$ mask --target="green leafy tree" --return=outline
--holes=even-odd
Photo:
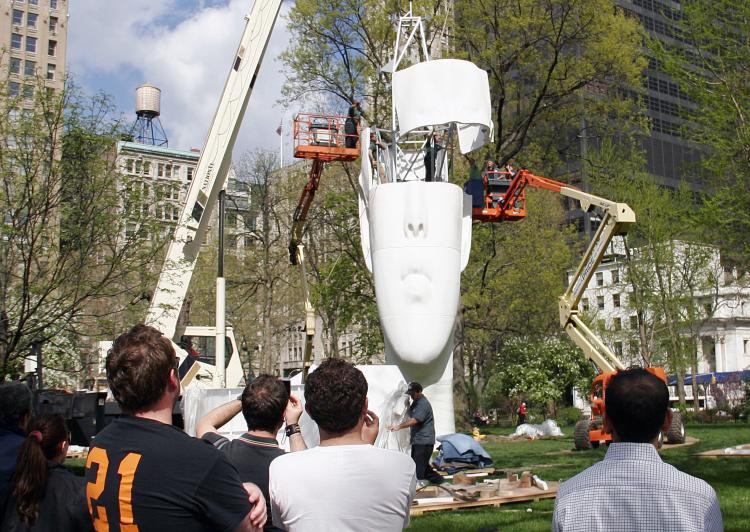
[[[528,165],[524,148],[533,143],[543,148],[538,151],[549,167],[553,167],[562,159],[576,159],[581,153],[580,139],[611,135],[616,131],[623,136],[629,132],[623,125],[632,119],[632,103],[617,94],[623,86],[639,86],[638,80],[646,64],[639,46],[641,39],[637,22],[628,18],[608,0],[489,0],[480,2],[456,2],[455,53],[473,62],[488,72],[491,93],[495,140],[491,155],[501,166],[515,158]]]
[[[373,281],[362,256],[357,198],[353,191],[354,184],[351,165],[331,165],[325,172],[319,195],[311,210],[307,238],[310,266],[314,276],[313,291],[314,305],[322,318],[328,341],[327,355],[340,356],[338,348],[340,333],[345,331],[356,333],[352,348],[357,363],[367,363],[383,351],[383,342],[375,301]]]
[[[576,386],[580,389],[587,389],[587,384],[593,376],[592,367],[586,360],[581,351],[568,340],[555,338],[544,339],[531,337],[513,337],[506,342],[494,362],[492,375],[487,384],[485,399],[490,407],[501,404],[506,396],[517,402],[522,399],[545,405],[548,415],[554,416],[555,411],[554,405],[562,399],[565,392]]]
[[[123,190],[112,152],[120,131],[120,124],[111,118],[112,107],[106,97],[84,97],[69,83],[62,91],[49,91],[39,79],[34,94],[0,99],[0,208],[2,212],[0,247],[0,379],[17,375],[22,371],[21,362],[33,343],[54,344],[62,337],[83,339],[98,334],[100,325],[127,306],[133,294],[137,294],[145,272],[161,248],[160,232],[149,217],[147,205],[137,192]],[[88,360],[78,365],[85,373]],[[133,208],[124,212],[123,204]]]
[[[684,404],[684,377],[688,369],[695,376],[698,367],[697,348],[701,328],[715,311],[721,270],[715,248],[703,244],[705,236],[701,215],[697,211],[692,192],[684,185],[672,190],[661,185],[653,177],[639,169],[638,157],[612,144],[604,144],[587,171],[589,180],[598,191],[629,204],[636,214],[637,221],[624,242],[627,272],[625,282],[630,289],[627,305],[636,313],[638,329],[630,332],[638,343],[641,362],[646,366],[663,365],[678,375],[678,395]],[[693,396],[698,399],[696,388]]]
[[[707,148],[698,168],[692,168],[693,173],[701,177],[704,188],[702,216],[710,241],[721,246],[724,259],[746,269],[750,263],[750,199],[746,192],[750,183],[750,56],[747,36],[750,32],[750,5],[746,2],[736,2],[729,0],[690,0],[681,3],[680,20],[675,22],[685,39],[671,47],[655,41],[650,44],[667,71],[693,103],[682,110],[689,122],[682,132],[688,138]]]

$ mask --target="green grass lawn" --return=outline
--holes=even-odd
[[[719,497],[726,531],[750,531],[750,458],[730,458],[702,459],[692,456],[697,452],[737,445],[750,442],[750,425],[727,423],[706,425],[688,425],[687,434],[700,440],[696,445],[666,450],[661,453],[663,460],[685,472],[703,479],[713,486]],[[486,442],[483,446],[493,457],[495,467],[500,469],[522,467],[533,471],[543,479],[555,481],[568,479],[604,457],[606,448],[581,452],[568,452],[573,448],[572,427],[562,427],[566,437],[554,440],[499,442]],[[522,503],[505,505],[495,508],[427,513],[413,519],[409,530],[432,532],[447,530],[454,531],[478,531],[483,528],[514,531],[533,531],[550,530],[554,500],[550,499],[532,503]],[[482,433],[508,435],[513,431],[506,429],[487,428]],[[72,460],[65,463],[82,474],[83,460]]]
[[[750,427],[746,424],[727,423],[707,425],[688,425],[687,434],[700,440],[696,445],[666,450],[661,453],[662,459],[687,473],[703,479],[713,486],[719,497],[726,531],[750,531],[750,458],[728,458],[706,459],[693,457],[695,453],[750,442]],[[523,467],[533,471],[543,479],[555,481],[567,479],[603,458],[607,448],[581,452],[563,452],[573,449],[572,427],[562,427],[566,437],[554,440],[501,442],[486,442],[483,446],[494,458],[494,466],[501,469]],[[530,503],[509,504],[495,508],[429,513],[413,518],[410,530],[434,532],[440,530],[463,531],[477,531],[483,528],[518,531],[550,530],[554,499]],[[510,435],[511,429],[489,429],[482,433]]]

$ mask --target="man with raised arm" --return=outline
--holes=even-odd
[[[669,394],[666,384],[656,376],[642,368],[619,371],[608,383],[605,396],[604,429],[612,434],[612,442],[603,461],[597,463],[562,484],[557,494],[552,525],[552,531],[632,530],[637,531],[723,531],[722,517],[715,491],[705,482],[680,471],[661,460],[656,448],[660,431],[666,431],[670,425],[672,415],[669,409]]]
[[[416,466],[416,476],[418,480],[435,484],[443,483],[442,477],[430,466],[430,459],[434,449],[436,439],[433,410],[430,403],[423,393],[423,386],[417,382],[410,382],[405,393],[412,399],[408,412],[408,419],[401,423],[388,427],[392,431],[398,431],[406,428],[410,428],[411,454]]]
[[[276,458],[284,454],[283,450],[279,448],[276,436],[282,425],[286,422],[286,434],[289,439],[291,451],[300,451],[307,448],[302,436],[298,422],[302,414],[302,407],[299,399],[290,394],[282,380],[270,375],[260,375],[245,388],[240,399],[231,401],[212,410],[198,421],[196,429],[197,434],[221,450],[238,470],[242,482],[251,482],[260,487],[267,505],[268,517],[264,530],[269,531],[281,530],[272,524],[270,512],[270,501],[268,491],[270,463]],[[231,441],[217,433],[218,429],[235,417],[241,411],[249,430],[240,437]]]
[[[253,531],[261,529],[266,520],[265,502],[259,488],[251,484],[242,485],[237,471],[222,454],[206,442],[190,437],[172,424],[173,408],[180,394],[178,359],[170,341],[154,328],[144,325],[138,325],[116,339],[106,359],[106,368],[109,387],[125,415],[114,421],[94,438],[88,457],[85,474],[87,482],[86,495],[90,514],[97,530],[181,531]]]
[[[305,410],[318,425],[321,445],[304,451],[282,455],[271,463],[269,488],[274,525],[290,531],[400,531],[409,524],[409,510],[415,491],[415,465],[409,457],[399,452],[373,447],[379,428],[377,415],[368,410],[367,395],[368,386],[363,374],[351,364],[341,359],[328,358],[310,375],[305,384]]]

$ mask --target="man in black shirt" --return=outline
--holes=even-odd
[[[224,452],[229,460],[238,470],[242,481],[257,484],[263,493],[268,511],[268,518],[264,530],[269,531],[281,530],[273,526],[270,513],[269,482],[269,469],[271,461],[285,452],[278,447],[276,436],[281,426],[286,422],[291,451],[303,450],[307,448],[300,432],[298,422],[302,412],[301,402],[289,393],[283,382],[279,378],[269,375],[261,375],[245,388],[239,400],[231,401],[214,409],[199,420],[196,427],[197,434]],[[218,429],[237,415],[241,411],[247,423],[248,431],[239,438],[231,441],[217,433]]]
[[[154,328],[138,324],[130,331],[117,338],[107,357],[106,365],[109,387],[126,416],[116,420],[95,437],[86,464],[86,494],[90,513],[97,530],[147,531],[257,531],[266,521],[265,502],[257,486],[243,485],[236,470],[223,455],[204,442],[190,437],[171,424],[173,407],[180,393],[180,383],[177,371],[178,360],[170,341]]]
[[[424,165],[425,169],[425,181],[429,182],[441,180],[443,157],[444,159],[444,148],[442,145],[442,136],[437,133],[428,139],[425,149]]]

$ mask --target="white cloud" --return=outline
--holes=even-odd
[[[147,81],[162,89],[162,123],[167,131],[171,147],[183,149],[202,146],[212,119],[238,43],[245,25],[244,17],[250,10],[252,0],[225,0],[221,2],[182,0],[129,0],[125,3],[96,0],[77,0],[70,5],[70,16],[68,58],[69,70],[92,92],[103,88],[130,95],[130,100],[119,97],[120,106],[127,105],[122,111],[131,114],[136,86]],[[283,110],[274,104],[280,97],[280,88],[284,80],[277,58],[289,42],[284,19],[280,15],[269,44],[235,149],[235,157],[248,149],[259,148],[278,149],[278,138],[275,132]],[[290,6],[287,1],[282,8],[282,13],[287,12]]]

